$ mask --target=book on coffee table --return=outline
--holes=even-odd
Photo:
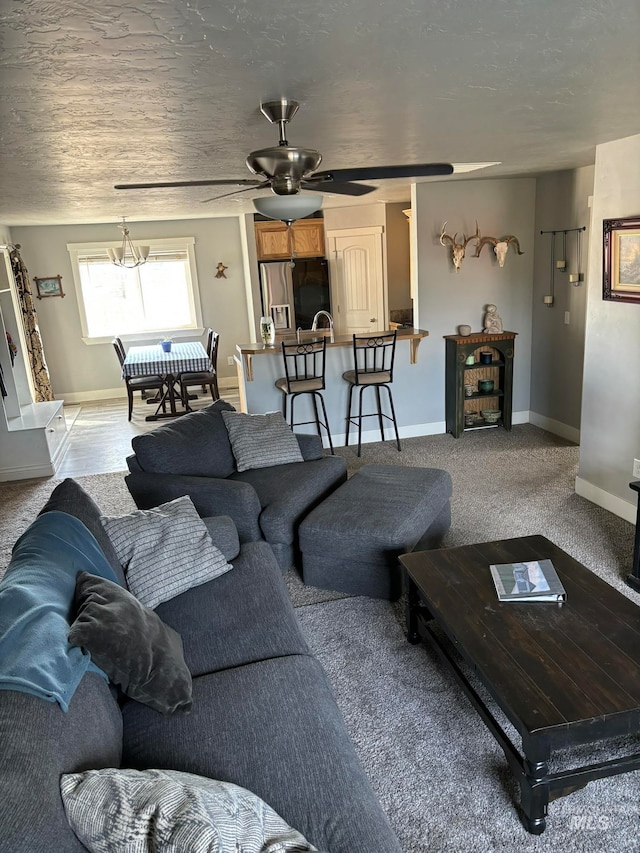
[[[512,563],[491,565],[490,569],[499,599],[501,601],[552,602],[562,602],[566,600],[566,592],[550,559],[542,559]]]

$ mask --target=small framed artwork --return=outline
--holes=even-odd
[[[634,218],[603,220],[603,299],[624,302],[640,302],[640,216]]]
[[[64,297],[64,293],[62,287],[62,277],[60,275],[52,277],[34,277],[37,291],[37,298],[40,299],[46,297]]]

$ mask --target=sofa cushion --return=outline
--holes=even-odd
[[[67,478],[54,489],[39,515],[52,511],[61,511],[78,518],[95,538],[109,564],[113,569],[121,585],[126,585],[124,572],[113,546],[100,521],[101,511],[97,505],[86,491],[73,479]]]
[[[192,679],[184,660],[182,642],[179,635],[125,589],[111,582],[82,571],[76,579],[75,610],[76,616],[69,633],[69,643],[89,650],[93,660],[126,695],[164,714],[187,713],[191,710]]]
[[[173,770],[153,770],[109,769],[62,776],[60,786],[67,817],[76,834],[92,853],[111,853],[115,850],[129,849],[134,838],[136,849],[170,853],[180,850],[192,853],[227,853],[238,850],[248,853],[302,853],[315,850],[300,833],[293,829],[263,800],[239,786]]]
[[[190,588],[215,578],[231,569],[221,551],[215,547],[190,498],[184,496],[149,510],[138,510],[121,517],[102,516],[101,520],[126,572],[127,585],[133,594],[146,606],[153,608]]]
[[[240,550],[240,545],[238,531],[236,525],[231,517],[221,515],[202,518],[213,543],[223,554],[227,561],[233,560],[238,554]]]
[[[222,416],[227,429],[238,472],[252,469],[273,467],[289,463],[302,462],[303,458],[300,446],[293,432],[280,412],[272,412],[264,414],[247,414],[236,412],[223,412]]]
[[[194,704],[190,717],[163,718],[137,703],[127,702],[123,708],[123,764],[138,769],[165,767],[234,783],[254,792],[319,849],[339,853],[401,853],[401,849],[361,767],[319,661],[307,655],[289,655],[226,670],[194,679]]]
[[[61,803],[59,784],[60,774],[99,768],[120,766],[122,743],[122,715],[106,681],[96,674],[86,673],[70,702],[68,713],[63,713],[59,707],[28,694],[11,691],[0,691],[0,754],[3,758],[0,776],[0,849],[7,853],[33,853],[37,851],[63,851],[67,853],[87,853],[68,825]]]
[[[257,469],[233,474],[231,479],[247,482],[255,489],[263,509],[260,518],[260,526],[267,541],[282,543],[293,543],[297,525],[305,515],[347,479],[347,465],[343,458],[335,456],[328,456],[318,460],[281,466],[276,477],[267,469]]]
[[[227,431],[222,420],[222,411],[235,411],[233,407],[222,399],[205,408],[185,415],[144,434],[135,436],[132,440],[132,447],[142,469],[148,472],[193,475],[226,478],[236,469]]]
[[[175,629],[182,637],[186,662],[194,677],[211,672],[283,655],[308,654],[309,650],[298,625],[288,592],[270,546],[265,541],[243,544],[232,570],[213,581],[190,590],[158,606],[156,612],[165,623]]]

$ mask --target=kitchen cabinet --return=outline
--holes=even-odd
[[[311,257],[321,257],[325,255],[324,224],[323,219],[309,219],[297,220],[289,227],[282,222],[274,220],[255,222],[255,234],[258,260],[272,260]]]
[[[454,335],[444,336],[446,345],[445,380],[445,399],[446,430],[456,438],[460,437],[464,431],[502,426],[505,430],[512,430],[512,395],[514,350],[516,333],[486,334],[482,332],[466,336]],[[480,413],[484,410],[493,410],[499,412],[498,419],[492,423],[486,421]],[[483,380],[493,381],[492,391],[481,391],[478,384]],[[482,363],[481,353],[491,353],[490,363]],[[470,393],[466,393],[465,386],[469,386]]]

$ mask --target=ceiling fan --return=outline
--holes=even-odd
[[[291,146],[286,138],[286,125],[293,119],[299,108],[299,103],[294,100],[283,98],[275,101],[264,102],[261,106],[261,111],[270,122],[279,126],[279,141],[277,146],[251,152],[245,161],[251,172],[260,177],[255,179],[221,179],[186,181],[152,182],[114,185],[116,190],[171,188],[198,186],[236,186],[241,188],[216,198],[221,198],[245,191],[268,188],[277,196],[297,196],[302,189],[352,196],[361,196],[374,191],[377,187],[353,182],[360,181],[399,178],[425,177],[450,175],[453,171],[453,165],[443,163],[365,167],[316,171],[322,160],[322,155],[316,150]],[[292,219],[307,215],[320,207],[319,201],[307,213],[298,212]],[[260,210],[272,218],[284,218],[283,216]],[[276,199],[256,199],[257,202],[276,202]]]

